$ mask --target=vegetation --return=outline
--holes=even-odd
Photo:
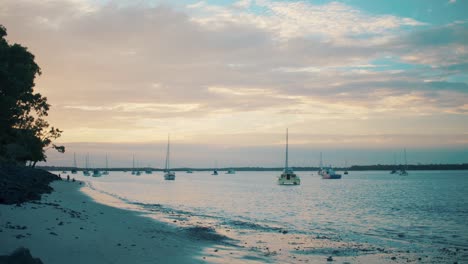
[[[27,50],[27,48],[17,44],[10,45],[5,38],[7,34],[6,28],[0,24],[0,162],[13,162],[19,164],[28,165],[34,167],[38,161],[46,161],[45,151],[49,148],[53,148],[62,153],[65,151],[65,147],[52,144],[53,140],[57,139],[61,135],[62,131],[57,128],[51,127],[48,122],[44,119],[48,114],[50,106],[47,102],[47,98],[38,93],[34,92],[34,81],[36,76],[41,74],[40,67],[36,64],[34,55]]]

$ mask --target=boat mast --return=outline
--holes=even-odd
[[[320,169],[324,168],[323,167],[323,161],[322,156],[322,152],[320,152]]]
[[[170,156],[170,135],[168,134],[167,152],[166,155],[166,162],[165,167],[166,171],[169,171],[170,164],[170,160],[168,159],[170,159],[169,154]]]
[[[108,170],[108,157],[106,153],[106,170]]]
[[[286,135],[286,152],[285,165],[285,169],[287,172],[288,168],[288,127],[286,131],[287,132]]]
[[[133,161],[132,166],[132,170],[135,171],[135,158],[133,154]]]
[[[76,153],[74,153],[74,167],[77,168],[76,157]]]
[[[407,159],[406,152],[406,148],[404,148],[404,154],[405,166],[405,170],[407,170]]]

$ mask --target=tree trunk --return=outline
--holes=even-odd
[[[38,161],[34,161],[32,164],[32,168],[35,168],[35,166],[37,162]]]

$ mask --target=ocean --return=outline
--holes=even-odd
[[[302,181],[301,186],[280,186],[275,183],[280,171],[258,172],[239,172],[227,175],[223,170],[216,177],[209,171],[195,173],[176,172],[176,181],[165,181],[161,172],[137,176],[122,172],[114,172],[98,178],[86,177],[81,174],[71,175],[86,182],[89,190],[85,192],[98,202],[126,209],[136,210],[148,217],[183,227],[205,227],[226,238],[220,251],[225,253],[224,257],[213,258],[212,262],[229,263],[228,258],[255,263],[296,263],[300,262],[321,263],[328,257],[347,262],[383,262],[387,261],[430,263],[449,262],[468,263],[468,171],[410,171],[408,176],[391,175],[386,171],[352,171],[339,180],[323,180],[315,172],[297,171]]]

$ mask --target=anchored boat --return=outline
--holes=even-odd
[[[300,185],[301,181],[299,177],[293,172],[293,169],[288,167],[288,130],[287,128],[286,139],[286,149],[285,164],[285,168],[283,172],[278,178],[277,183],[280,185]]]
[[[167,152],[166,155],[165,170],[164,179],[167,180],[175,180],[175,172],[170,171],[170,139],[168,134]]]

